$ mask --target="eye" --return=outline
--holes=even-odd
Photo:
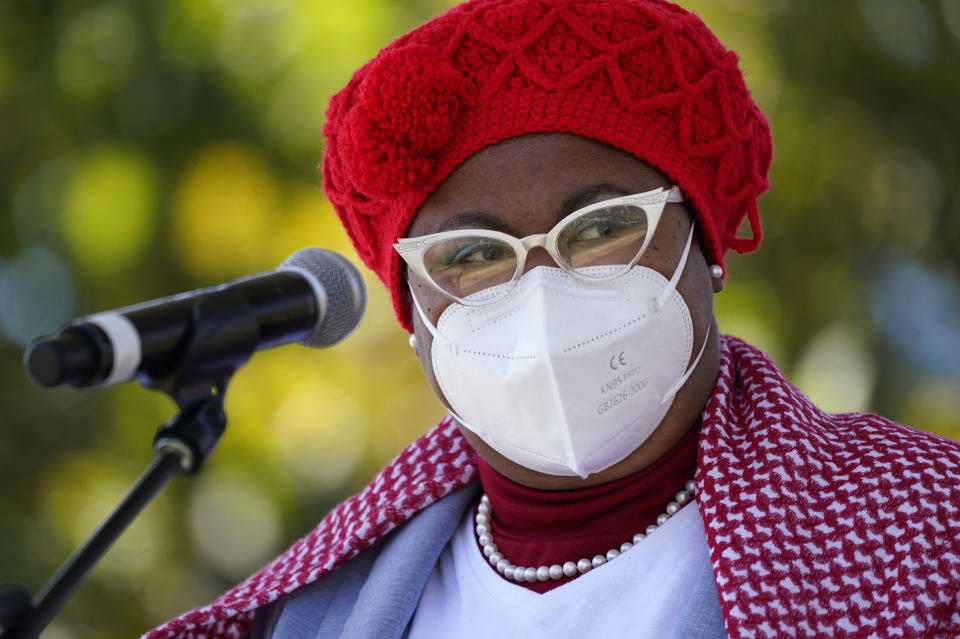
[[[557,248],[560,255],[567,265],[576,270],[592,266],[620,264],[631,264],[638,258],[644,246],[647,233],[647,217],[642,207],[627,205],[612,205],[594,210],[573,218],[563,229],[557,239]]]
[[[442,239],[436,242],[426,250],[423,256],[423,264],[429,276],[438,288],[456,298],[463,298],[486,288],[509,282],[516,271],[517,263],[517,256],[513,248],[507,243],[495,238],[471,235]]]
[[[473,265],[480,265],[512,258],[512,251],[502,243],[491,241],[477,240],[458,246],[446,252],[441,259],[442,266]]]
[[[627,234],[635,234],[639,228],[645,225],[644,219],[625,207],[620,207],[616,209],[607,209],[593,213],[586,217],[575,221],[564,235],[567,244],[588,243],[615,239]]]

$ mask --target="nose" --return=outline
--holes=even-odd
[[[524,268],[524,273],[538,266],[546,266],[557,267],[559,266],[550,255],[545,248],[541,246],[537,246],[528,251]]]
[[[524,268],[524,273],[538,266],[549,266],[560,267],[546,249],[547,234],[526,236],[522,241],[527,250]]]

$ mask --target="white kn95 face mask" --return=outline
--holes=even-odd
[[[488,305],[470,306],[454,303],[445,309],[434,328],[413,295],[415,307],[433,336],[432,355],[434,373],[456,419],[499,453],[526,468],[546,474],[585,477],[614,465],[639,447],[659,425],[678,391],[698,363],[706,345],[706,336],[695,361],[689,366],[694,332],[688,307],[675,288],[688,258],[693,229],[671,280],[647,267],[635,266],[616,279],[588,283],[556,267],[537,267],[523,274],[509,293]],[[469,300],[498,295],[503,285],[472,294]],[[588,266],[595,278],[620,267]]]

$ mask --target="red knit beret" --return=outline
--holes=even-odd
[[[606,143],[640,158],[678,184],[696,211],[708,259],[722,266],[727,249],[745,252],[755,249],[762,237],[756,199],[766,188],[772,149],[768,122],[750,97],[733,52],[727,51],[696,15],[663,0],[472,0],[451,10],[393,42],[354,74],[347,86],[330,100],[324,132],[327,142],[323,165],[324,188],[364,262],[382,279],[390,291],[400,323],[411,331],[409,300],[399,258],[391,244],[403,236],[419,207],[458,164],[483,148],[509,138],[536,132],[568,132]],[[738,238],[736,233],[745,215],[749,220],[752,238]]]

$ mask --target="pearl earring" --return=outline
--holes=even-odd
[[[410,346],[412,349],[416,350],[417,346],[417,341],[416,336],[415,334],[411,334],[408,341]]]
[[[710,273],[712,278],[717,279],[721,279],[723,276],[723,268],[720,266],[715,264],[710,266]]]

